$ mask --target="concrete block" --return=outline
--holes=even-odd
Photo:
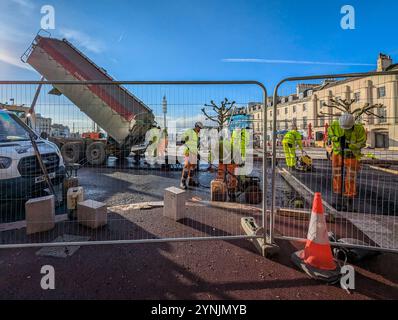
[[[52,195],[48,196],[35,198],[29,200],[25,203],[26,221],[26,231],[28,235],[40,232],[48,231],[54,228],[55,224],[55,197]]]
[[[77,204],[77,216],[78,222],[82,225],[95,229],[102,226],[107,224],[107,209],[106,204],[92,200],[86,200]]]
[[[186,192],[179,188],[173,187],[165,189],[164,198],[164,204],[163,215],[176,221],[184,218],[185,216],[186,204],[185,206],[186,198]]]

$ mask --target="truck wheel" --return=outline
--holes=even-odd
[[[257,185],[249,185],[245,190],[245,199],[246,203],[251,204],[260,204],[262,201],[262,197],[263,195],[261,190],[259,186]]]
[[[86,152],[86,157],[89,164],[94,165],[100,165],[104,163],[105,162],[106,154],[105,147],[103,143],[101,142],[93,142],[87,147]]]
[[[82,145],[79,143],[67,143],[63,145],[61,149],[61,153],[63,158],[66,163],[77,163],[81,160],[82,156]]]

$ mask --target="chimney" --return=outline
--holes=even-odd
[[[392,65],[392,61],[391,57],[385,54],[381,53],[380,52],[377,62],[377,72],[379,72],[386,71],[388,67]]]

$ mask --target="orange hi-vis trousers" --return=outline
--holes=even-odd
[[[235,191],[237,190],[238,185],[238,181],[235,175],[235,170],[237,166],[236,164],[227,164],[219,163],[216,179],[224,181],[225,173],[226,172],[227,172],[226,177],[227,182],[226,180],[228,190]]]
[[[357,195],[356,184],[357,175],[360,169],[360,165],[359,161],[355,158],[345,158],[344,161],[345,181],[344,182],[344,196],[353,198]],[[333,192],[337,194],[341,194],[342,192],[341,188],[342,180],[342,156],[334,154],[332,156],[332,166],[333,188]]]
[[[187,179],[190,180],[193,178],[194,178],[196,167],[197,169],[197,164],[192,163],[193,161],[193,157],[195,156],[188,157],[190,156],[185,156],[184,161],[181,180],[185,182]]]

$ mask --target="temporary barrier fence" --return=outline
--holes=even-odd
[[[272,145],[272,199],[269,205],[271,213],[269,224],[271,239],[305,241],[308,229],[308,224],[314,192],[321,192],[325,209],[328,216],[328,228],[332,245],[391,252],[398,252],[397,214],[398,192],[398,70],[394,71],[298,77],[284,79],[276,86],[272,102],[267,109],[268,122],[267,127],[272,134],[268,138],[268,143]],[[344,149],[345,158],[339,162],[339,148],[332,146],[331,138],[328,134],[342,113],[346,112],[344,105],[357,116],[357,123],[363,126],[366,143],[358,166],[348,145]],[[297,163],[293,170],[289,170],[288,164],[293,165],[296,159],[286,159],[289,150],[283,144],[283,136],[296,125],[303,139],[304,150],[312,162],[312,168],[300,161],[302,155],[298,146],[296,149]]]
[[[244,116],[248,106],[263,105],[267,103],[267,92],[264,85],[256,81],[0,81],[0,107],[13,113],[1,113],[0,131],[1,183],[0,226],[0,248],[108,244],[149,243],[171,241],[222,240],[266,238],[266,221],[267,203],[261,198],[248,204],[245,192],[250,184],[245,185],[244,175],[253,176],[262,194],[251,188],[254,197],[271,197],[267,182],[267,161],[260,161],[267,156],[267,146],[260,148],[261,141],[265,141],[266,130],[252,133],[254,119]],[[205,149],[217,144],[221,125],[248,130],[249,135],[257,137],[253,149],[248,144],[245,165],[252,166],[238,176],[239,191],[234,202],[210,202],[210,183],[217,175],[218,157],[209,158],[203,151],[196,173],[199,186],[189,188],[185,193],[186,209],[168,207],[173,217],[164,217],[164,192],[169,187],[179,188],[185,150],[180,138],[200,120],[204,125],[200,135],[200,146]],[[55,191],[55,217],[51,217],[51,199],[38,203],[25,203],[52,193],[34,150],[31,131],[22,122],[30,125],[46,171]],[[83,187],[84,197],[78,198],[78,188],[75,195],[81,209],[68,210],[67,195],[68,187]],[[241,227],[241,217],[252,216],[262,231],[252,235],[246,234]],[[102,204],[108,209],[107,224],[103,227],[104,217]],[[65,165],[68,184],[63,183],[63,166]],[[30,213],[27,217],[25,207],[30,207]],[[180,189],[173,189],[176,198]],[[185,201],[177,202],[179,206],[184,206]],[[266,123],[265,113],[261,118]]]

